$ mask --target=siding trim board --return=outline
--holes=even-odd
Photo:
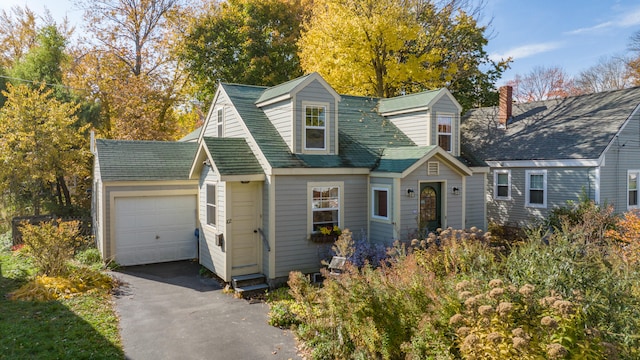
[[[546,160],[521,160],[499,161],[485,161],[492,168],[498,168],[505,167],[503,168],[524,167],[591,167],[604,165],[604,157],[597,159],[568,159]]]

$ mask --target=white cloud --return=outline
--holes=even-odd
[[[490,59],[496,61],[502,59],[506,59],[510,57],[514,60],[519,59],[526,58],[538,54],[554,50],[562,46],[561,42],[548,42],[546,43],[529,44],[525,45],[516,47],[508,50],[503,53],[498,53],[490,54]]]
[[[637,8],[619,16],[610,21],[603,22],[591,27],[579,28],[565,33],[571,35],[575,35],[585,33],[591,33],[596,32],[600,30],[611,28],[625,28],[640,25],[640,8]]]

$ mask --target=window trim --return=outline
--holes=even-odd
[[[512,200],[512,178],[510,169],[503,169],[497,170],[497,169],[492,173],[494,174],[493,185],[493,196],[494,200]],[[507,185],[507,196],[499,196],[498,186],[505,186],[498,183],[499,175],[506,173],[508,177],[506,187]]]
[[[627,182],[626,188],[627,196],[627,202],[626,200],[627,208],[628,210],[635,209],[639,209],[640,207],[640,193],[639,189],[640,175],[640,170],[627,170],[627,178],[626,182]],[[632,174],[636,174],[636,205],[630,205],[630,196],[629,196],[631,189],[629,188],[630,182],[629,182],[631,173]]]
[[[308,101],[302,101],[300,105],[301,107],[301,120],[300,118],[301,130],[300,139],[301,143],[300,147],[303,153],[318,154],[328,154],[330,151],[331,142],[333,137],[330,133],[331,129],[330,123],[331,119],[331,111],[329,102]],[[306,111],[308,107],[324,108],[324,116],[325,120],[324,125],[324,148],[307,148],[307,138],[306,134],[307,130],[306,119]],[[315,128],[319,129],[322,127],[308,127],[311,129]]]
[[[388,222],[391,217],[391,194],[390,187],[377,185],[371,188],[371,218],[375,220],[380,220]],[[376,215],[376,195],[375,197],[377,191],[386,191],[387,216]]]
[[[307,233],[309,234],[313,233],[313,216],[314,212],[313,203],[313,192],[314,188],[331,187],[338,187],[338,226],[342,229],[344,222],[344,182],[340,181],[336,182],[307,182]]]
[[[452,153],[454,149],[454,137],[453,137],[455,122],[455,115],[447,113],[440,113],[436,115],[436,145],[440,146],[444,150],[450,153]],[[450,121],[450,132],[440,132],[440,118],[448,118]],[[442,147],[439,140],[441,135],[449,136],[449,148],[448,150]]]
[[[207,183],[205,187],[205,191],[206,213],[206,225],[216,228],[218,227],[218,217],[219,213],[218,208],[218,188],[217,184],[211,183]],[[215,211],[215,215],[211,223],[209,216],[209,208],[212,207]],[[213,203],[209,201],[209,188],[213,186]]]
[[[525,170],[525,207],[538,208],[547,208],[547,169],[543,170]],[[530,191],[532,190],[530,187],[530,179],[531,175],[543,175],[543,189],[532,189],[535,190],[543,190],[543,203],[541,204],[535,203],[531,203],[530,198]]]

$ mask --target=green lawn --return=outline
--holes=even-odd
[[[8,300],[6,295],[26,283],[35,272],[27,258],[15,255],[3,248],[0,252],[0,359],[125,359],[118,331],[118,320],[114,312],[111,294],[105,291],[96,292],[58,301],[41,302]]]

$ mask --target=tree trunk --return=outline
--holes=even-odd
[[[68,187],[64,178],[64,176],[59,175],[57,178],[57,182],[59,187],[62,191],[62,193],[64,196],[64,206],[68,208],[71,207],[71,200],[70,193]]]

